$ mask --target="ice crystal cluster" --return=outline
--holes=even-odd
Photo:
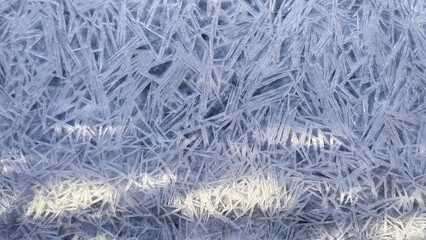
[[[153,239],[266,239],[325,240],[346,239],[357,240],[371,239],[426,240],[426,2],[421,0],[0,0],[0,239],[68,239],[72,240]]]

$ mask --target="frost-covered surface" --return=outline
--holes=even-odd
[[[426,239],[426,105],[424,100],[426,87],[426,3],[420,0],[142,0],[134,1],[84,0],[0,0],[0,239],[323,239]]]

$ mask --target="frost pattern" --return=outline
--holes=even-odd
[[[367,239],[426,239],[426,106],[424,101],[426,86],[426,5],[424,1],[404,0],[160,0],[149,1],[116,0],[0,0],[0,239]]]

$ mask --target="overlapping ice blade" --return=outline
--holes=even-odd
[[[425,98],[426,60],[425,5],[422,1],[400,0],[296,0],[164,0],[160,1],[44,0],[0,1],[0,239],[425,239],[426,112]]]

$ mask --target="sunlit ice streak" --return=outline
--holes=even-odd
[[[59,215],[66,212],[70,212],[79,210],[83,210],[90,207],[96,203],[101,203],[101,210],[107,203],[111,208],[116,202],[118,197],[118,193],[114,188],[103,182],[89,181],[78,179],[76,180],[71,180],[63,181],[48,189],[39,189],[35,194],[33,200],[29,203],[28,208],[26,213],[27,217],[32,216],[34,219],[43,218],[51,213],[54,215]]]
[[[233,211],[236,217],[240,217],[250,212],[253,212],[257,207],[264,213],[271,215],[283,210],[290,209],[299,203],[300,196],[306,189],[306,185],[295,179],[290,178],[278,177],[271,174],[265,175],[259,175],[244,177],[227,184],[223,184],[213,187],[204,187],[198,190],[188,193],[187,196],[174,198],[171,204],[182,210],[184,214],[191,218],[195,217],[208,216],[212,215],[218,217],[222,217]]]

